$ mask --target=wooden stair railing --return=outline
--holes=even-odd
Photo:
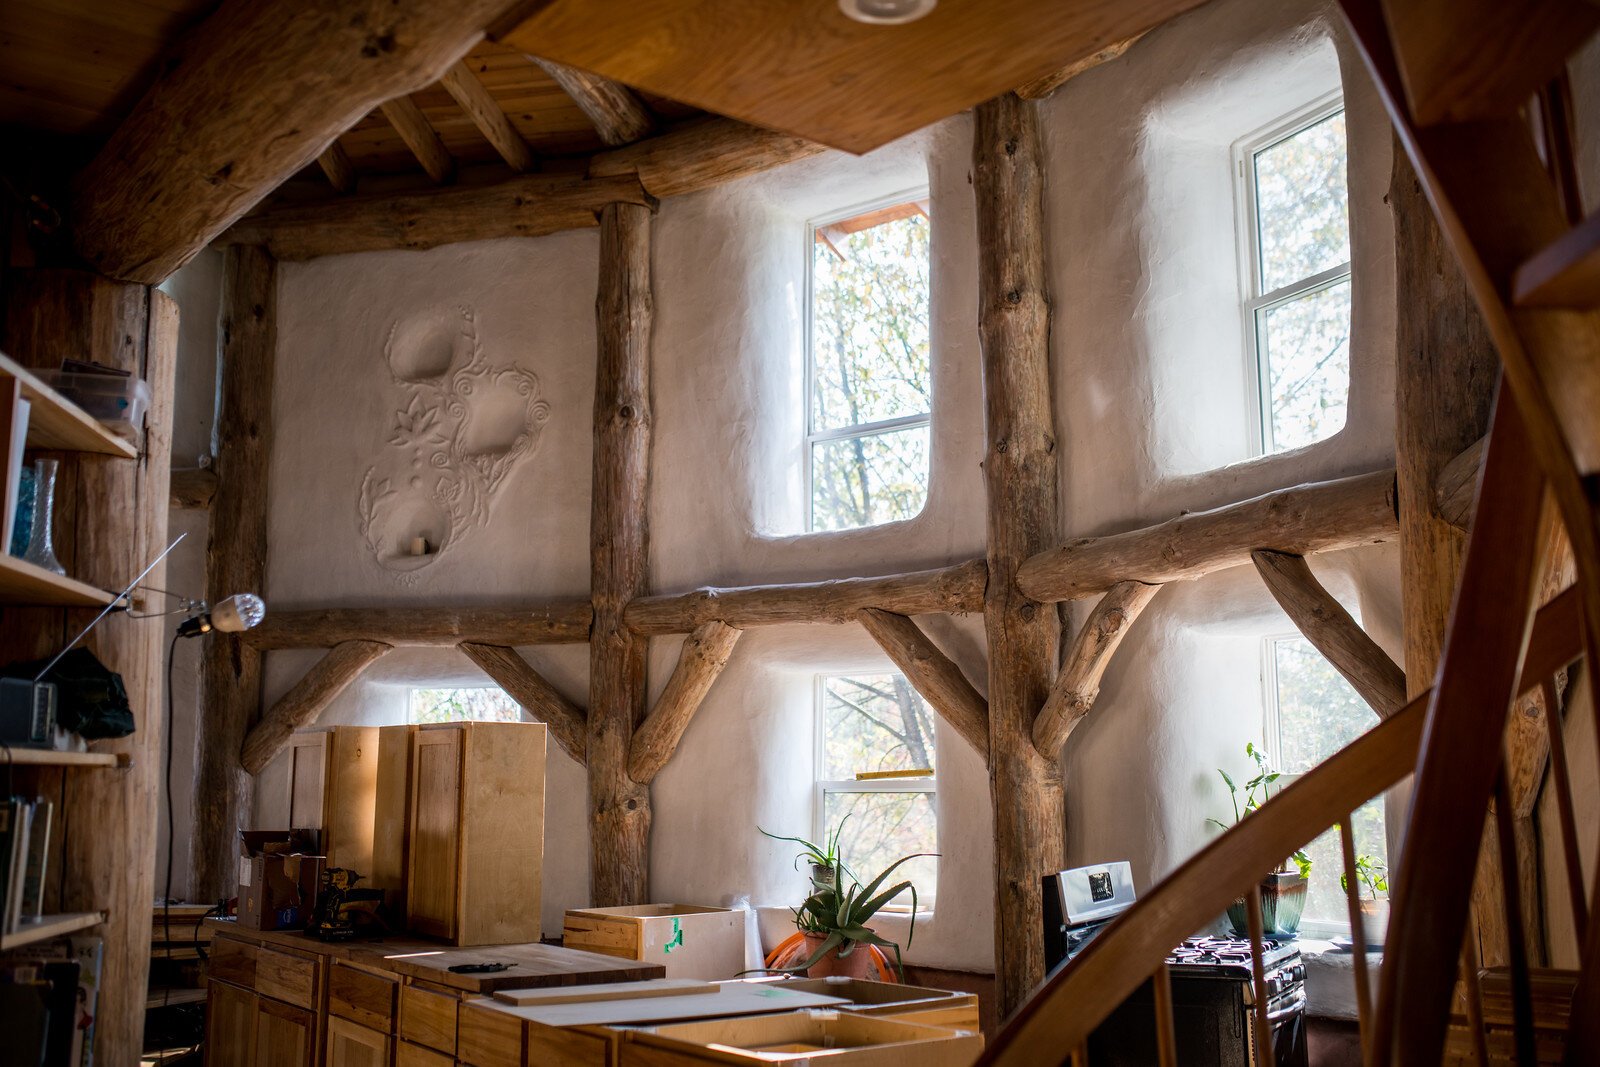
[[[1420,696],[1298,780],[1184,864],[1102,932],[1073,961],[1057,970],[1001,1030],[978,1063],[1003,1067],[1025,1067],[1060,1062],[1080,1048],[1097,1025],[1147,979],[1165,972],[1164,959],[1175,945],[1215,920],[1228,906],[1257,887],[1262,874],[1333,825],[1350,826],[1349,814],[1415,770],[1433,693]],[[1518,690],[1537,688],[1580,655],[1579,595],[1569,587],[1535,614]],[[1351,895],[1358,889],[1353,848],[1347,845],[1344,864]],[[1151,1020],[1160,1033],[1168,1030],[1163,1021]],[[1257,994],[1256,1002],[1264,1007],[1267,998]],[[1259,907],[1247,909],[1259,921]]]

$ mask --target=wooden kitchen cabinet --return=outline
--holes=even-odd
[[[341,726],[295,732],[285,750],[264,768],[256,784],[256,827],[263,829],[320,828],[327,866],[351,868],[370,878],[374,868],[374,830],[378,799],[379,749],[380,729],[376,727]]]
[[[413,737],[411,777],[410,841],[407,918],[411,931],[467,946],[532,942],[539,941],[543,839],[546,726],[538,723],[469,722],[420,727]]]
[[[390,1067],[392,1039],[389,1035],[339,1017],[329,1017],[327,1027],[327,1054],[324,1067]]]
[[[250,1064],[254,1053],[257,1006],[258,997],[250,991],[214,980],[210,982],[207,1007],[205,1060],[210,1067],[230,1067]]]
[[[255,1056],[249,1067],[313,1067],[316,1059],[316,1017],[311,1011],[257,995],[257,1017],[255,1027]]]

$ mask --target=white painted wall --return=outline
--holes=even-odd
[[[1040,107],[1046,134],[1048,236],[1064,536],[1115,532],[1299,482],[1374,469],[1392,463],[1393,312],[1388,125],[1325,2],[1218,0],[1149,35],[1122,59],[1078,78]],[[861,159],[833,153],[712,191],[664,202],[654,228],[656,309],[651,564],[654,589],[890,572],[957,561],[983,553],[982,437],[969,116],[958,116]],[[317,605],[491,604],[586,591],[597,235],[590,231],[404,253],[359,254],[282,267],[268,610]],[[800,483],[804,220],[926,183],[933,214],[933,473],[928,506],[916,519],[871,530],[796,536]],[[1248,567],[1162,591],[1133,630],[1065,758],[1070,862],[1130,858],[1142,889],[1208,839],[1203,819],[1226,808],[1213,771],[1262,733],[1258,639],[1288,626]],[[1336,438],[1297,452],[1251,461],[1241,427],[1243,378],[1226,144],[1343,73],[1349,117],[1356,304],[1350,425]],[[714,902],[745,892],[761,904],[797,903],[804,884],[783,847],[754,830],[806,833],[812,825],[812,675],[888,664],[856,626],[779,626],[749,632],[655,786],[651,894],[658,900]],[[508,475],[484,525],[404,578],[373,561],[361,538],[357,502],[364,473],[381,458],[404,390],[388,374],[383,348],[393,327],[426,332],[470,305],[487,359],[533,371],[551,407],[535,452]],[[985,769],[952,731],[940,728],[940,816],[945,856],[935,913],[908,956],[923,964],[984,970],[992,967],[992,831]],[[547,806],[545,927],[587,899],[588,838],[582,770],[552,748]],[[449,651],[400,650],[383,659],[324,716],[323,723],[401,721],[407,684],[486,684],[473,666]],[[1315,569],[1390,649],[1398,652],[1397,553],[1383,548],[1319,557]],[[981,619],[921,619],[983,689]],[[559,688],[583,702],[588,652],[583,647],[523,650]],[[316,654],[274,652],[267,660],[267,701],[285,692]],[[653,642],[649,682],[659,690],[677,656],[678,638]],[[184,336],[185,399],[205,361],[206,339]],[[194,718],[190,688],[179,717]]]

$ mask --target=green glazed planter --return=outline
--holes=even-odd
[[[1292,938],[1297,934],[1305,904],[1308,882],[1297,872],[1276,872],[1267,876],[1260,885],[1262,930],[1265,938]],[[1249,938],[1247,898],[1241,896],[1228,908],[1227,914],[1232,931],[1237,938]]]

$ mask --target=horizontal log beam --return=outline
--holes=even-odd
[[[901,671],[912,686],[944,720],[962,736],[987,763],[989,758],[989,708],[987,700],[980,694],[957,666],[910,617],[868,607],[858,614],[862,625]]]
[[[1307,640],[1329,661],[1381,718],[1387,718],[1406,703],[1406,678],[1404,670],[1358,625],[1348,611],[1319,582],[1302,556],[1258,549],[1251,558],[1272,595]]]
[[[1475,510],[1478,477],[1487,438],[1481,438],[1450,461],[1440,470],[1435,486],[1435,506],[1439,518],[1463,530],[1470,527]]]
[[[635,175],[650,194],[662,198],[696,192],[818,154],[827,149],[815,142],[723,118],[710,118],[686,123],[657,136],[592,156],[587,170],[590,177]]]
[[[155,81],[73,184],[68,214],[75,251],[100,274],[144,284],[160,283],[287,178],[315,160],[341,134],[383,102],[431,84],[482,37],[484,28],[513,6],[511,0],[466,0],[445,4],[424,0],[396,0],[380,5],[225,1],[163,55]]]
[[[655,635],[687,632],[708,621],[720,621],[740,628],[798,622],[843,623],[853,621],[863,608],[878,608],[904,615],[981,612],[988,568],[982,559],[948,567],[881,577],[836,579],[819,582],[702,589],[682,594],[636,598],[628,604],[623,619],[637,633]]]
[[[532,716],[547,725],[550,735],[569,757],[581,764],[586,762],[586,713],[556,689],[512,647],[463,641],[458,647],[503,690]]]
[[[304,260],[326,255],[382,250],[421,250],[445,244],[516,236],[529,237],[598,225],[598,212],[608,203],[656,204],[632,175],[592,179],[554,175],[525,175],[490,185],[453,187],[429,192],[379,196],[355,196],[311,204],[276,208],[243,220],[218,239],[218,244],[265,245],[278,260]]]
[[[394,646],[453,647],[465,642],[509,646],[583,643],[588,640],[592,610],[588,599],[554,599],[518,608],[444,607],[422,608],[330,608],[269,611],[263,623],[242,635],[247,644],[264,650],[330,647],[351,640],[377,640]]]
[[[1018,586],[1031,598],[1045,602],[1075,600],[1103,592],[1118,582],[1131,580],[1151,584],[1193,579],[1221,569],[1250,563],[1252,550],[1263,548],[1300,555],[1392,541],[1398,534],[1395,473],[1392,469],[1326,482],[1302,484],[1214,510],[1184,515],[1159,525],[1113,535],[1077,539],[1029,558],[1018,571]]]
[[[627,771],[630,778],[639,785],[648,785],[671,758],[694,715],[726,665],[743,631],[719,622],[710,622],[697,627],[686,639],[674,670],[650,714],[634,733],[628,750]]]
[[[1114,585],[1099,602],[1075,637],[1047,700],[1033,723],[1032,736],[1035,747],[1047,758],[1058,758],[1071,733],[1091,710],[1098,696],[1105,670],[1127,632],[1160,587],[1127,580]]]
[[[259,774],[271,760],[283,750],[295,730],[315,722],[328,705],[348,687],[371,663],[391,651],[392,645],[366,639],[339,643],[311,668],[261,719],[246,736],[240,752],[240,764],[249,774]]]

